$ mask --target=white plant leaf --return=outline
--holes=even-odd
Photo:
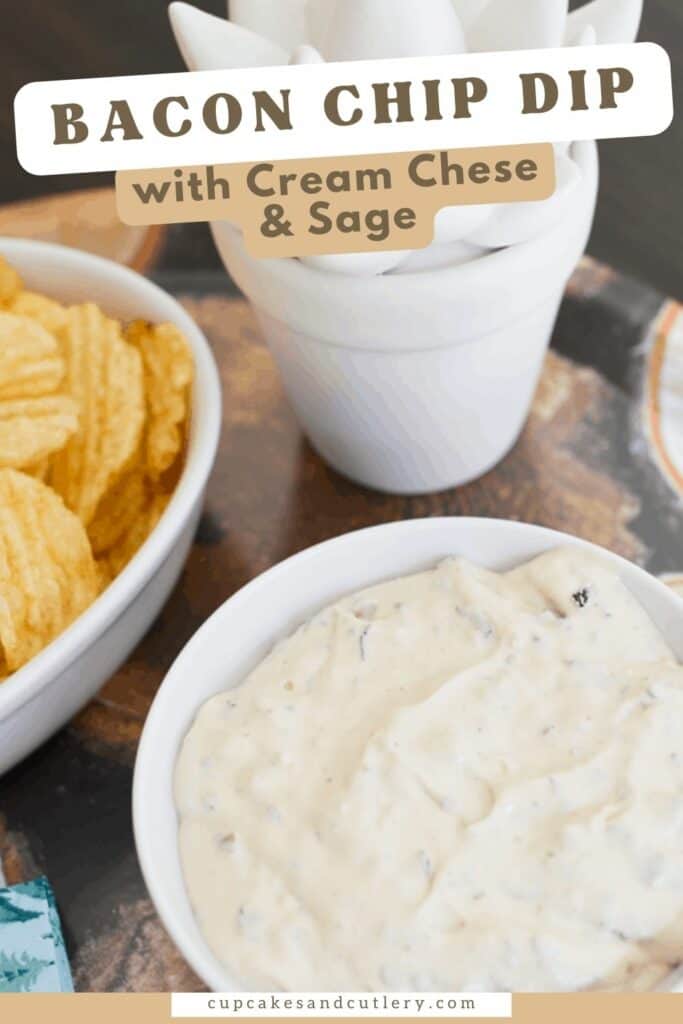
[[[634,42],[637,38],[643,13],[643,0],[593,0],[569,15],[567,29],[568,37],[575,36],[577,32],[587,25],[592,25],[595,30],[598,44],[626,44]]]
[[[462,205],[443,208],[436,214],[435,225],[434,242],[439,245],[457,242],[469,236],[484,225],[493,215],[497,207],[493,205]]]
[[[306,43],[295,48],[290,59],[290,65],[294,66],[299,65],[312,65],[324,63],[324,59],[318,50]]]
[[[465,45],[463,30],[451,0],[420,0],[419,5],[413,0],[346,0],[336,5],[329,26],[323,53],[328,60],[376,59],[415,56],[431,56],[463,52]]]
[[[597,33],[595,28],[590,22],[576,27],[572,31],[572,26],[568,27],[565,45],[571,47],[592,46],[597,44]]]
[[[443,245],[433,244],[426,248],[414,252],[404,261],[399,264],[391,273],[397,275],[419,273],[465,265],[488,254],[490,250],[480,246],[476,246],[466,242],[459,241]]]
[[[306,0],[306,18],[307,40],[322,53],[325,52],[329,29],[335,11],[337,0]]]
[[[378,252],[321,255],[301,257],[301,262],[307,266],[323,272],[354,276],[378,276],[392,270],[411,255],[411,251],[376,251]]]
[[[492,0],[452,0],[454,6],[465,32],[477,21],[482,14],[485,8]]]
[[[483,12],[467,32],[467,49],[472,52],[487,52],[554,47],[559,47],[562,43],[566,27],[568,10],[568,0],[490,0]]]
[[[228,16],[231,21],[267,38],[288,52],[292,51],[299,44],[308,41],[306,25],[306,0],[228,0]]]
[[[189,70],[199,70],[203,71],[281,65],[288,63],[288,53],[270,41],[240,26],[201,11],[183,2],[175,2],[169,6],[169,17],[178,46]]]
[[[554,195],[546,200],[538,202],[527,202],[506,204],[500,207],[494,217],[466,238],[470,243],[490,248],[502,248],[525,243],[552,229],[569,211],[583,180],[579,168],[569,156],[560,156],[556,162],[557,185]]]
[[[595,28],[591,24],[586,24],[580,27],[573,33],[568,31],[565,45],[570,47],[591,46],[596,45],[597,39]],[[556,158],[567,155],[572,145],[572,141],[566,141],[554,144]]]

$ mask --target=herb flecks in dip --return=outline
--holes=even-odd
[[[507,575],[494,574],[455,559],[423,574],[382,584],[327,609],[277,647],[240,687],[215,697],[202,708],[183,746],[175,779],[185,880],[201,929],[214,952],[244,984],[266,990],[522,990],[633,989],[653,986],[683,955],[683,669],[617,576],[592,555],[573,549],[555,551]]]

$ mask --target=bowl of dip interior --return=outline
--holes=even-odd
[[[140,318],[173,323],[185,334],[194,355],[195,371],[191,429],[182,475],[168,508],[151,535],[127,567],[87,611],[35,658],[0,684],[0,774],[7,771],[66,723],[98,690],[129,655],[158,614],[180,574],[191,544],[202,507],[205,488],[215,459],[221,420],[221,400],[218,374],[208,342],[197,325],[174,298],[143,276],[108,260],[81,251],[47,243],[3,238],[0,242],[0,253],[19,271],[26,285],[68,305],[89,300],[100,305],[105,312],[124,321]]]
[[[179,853],[177,816],[174,801],[174,774],[179,751],[200,707],[213,695],[240,685],[277,643],[331,603],[374,584],[429,569],[450,556],[458,556],[492,571],[508,571],[554,548],[578,545],[600,555],[616,572],[659,629],[678,659],[683,660],[683,603],[673,591],[640,568],[607,551],[570,536],[533,525],[507,521],[465,518],[437,518],[388,524],[341,536],[291,557],[249,583],[216,611],[184,648],[160,688],[145,725],[136,763],[133,795],[134,827],[139,858],[149,891],[168,932],[194,971],[215,991],[241,990],[243,983],[210,952],[196,921],[185,887]]]

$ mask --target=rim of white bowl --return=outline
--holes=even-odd
[[[239,979],[231,979],[229,967],[217,968],[218,962],[201,935],[196,940],[189,936],[179,922],[165,885],[159,882],[155,869],[157,862],[149,829],[146,825],[144,807],[148,786],[158,760],[158,737],[169,734],[164,725],[167,702],[171,701],[176,682],[188,659],[199,666],[196,653],[230,605],[236,605],[289,571],[293,565],[314,560],[323,548],[344,548],[373,535],[386,534],[397,546],[406,543],[411,533],[439,528],[458,522],[458,528],[466,532],[468,528],[493,532],[504,530],[516,533],[533,533],[548,550],[561,546],[576,546],[596,552],[620,569],[627,583],[629,578],[637,578],[659,595],[670,609],[673,618],[683,618],[683,604],[680,598],[663,582],[641,567],[608,549],[576,536],[532,523],[486,517],[464,517],[452,516],[402,520],[359,529],[324,541],[301,551],[276,564],[247,583],[232,595],[199,627],[180,652],[169,669],[157,692],[145,722],[137,753],[134,772],[132,799],[134,837],[142,874],[153,902],[167,932],[193,971],[214,991],[225,991],[225,982],[231,982],[231,990],[239,990]],[[173,766],[176,764],[181,738],[174,751]],[[670,984],[676,985],[679,977],[672,971]],[[164,783],[173,792],[173,778]],[[197,703],[196,712],[208,697]],[[179,867],[183,889],[186,883]]]
[[[112,624],[122,615],[134,596],[148,584],[164,561],[209,478],[215,459],[220,435],[222,401],[219,375],[211,349],[204,333],[176,299],[162,288],[133,270],[100,256],[49,242],[0,237],[0,253],[11,263],[13,258],[24,259],[38,252],[59,261],[62,267],[70,265],[87,278],[87,265],[107,276],[123,291],[127,286],[144,290],[152,300],[160,301],[173,309],[172,321],[183,331],[191,346],[195,361],[195,377],[190,436],[184,468],[168,507],[150,536],[123,571],[84,613],[41,652],[0,684],[0,723],[38,695]]]

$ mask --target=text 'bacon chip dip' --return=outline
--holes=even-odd
[[[170,499],[181,472],[191,410],[192,354],[184,335],[171,324],[154,325],[140,320],[126,326],[111,318],[92,302],[68,307],[25,287],[16,271],[0,258],[0,680],[23,666],[72,623],[127,564],[157,524]]]

